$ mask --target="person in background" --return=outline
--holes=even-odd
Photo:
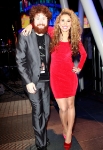
[[[67,8],[66,8],[61,11],[61,12],[56,19],[56,21],[54,27],[48,27],[48,32],[51,37],[50,50],[51,54],[50,73],[50,85],[57,103],[59,107],[59,112],[62,124],[63,130],[63,135],[65,140],[64,143],[64,148],[65,150],[69,150],[71,148],[72,142],[72,137],[73,127],[75,119],[75,97],[78,85],[78,79],[77,74],[79,74],[85,62],[87,55],[85,50],[81,41],[81,35],[82,31],[81,29],[79,20],[75,13],[71,10]],[[30,24],[22,32],[24,36],[26,36],[31,33],[32,25]],[[73,63],[72,57],[77,55],[79,52],[80,56],[80,60],[77,66]]]
[[[50,38],[48,34],[46,34],[48,26],[48,23],[52,15],[48,8],[46,6],[40,5],[36,5],[38,6],[33,6],[30,10],[30,19],[32,22],[33,27],[32,31],[30,35],[26,37],[22,35],[22,33],[19,34],[19,36],[16,48],[16,61],[19,72],[22,78],[23,84],[23,86],[30,100],[32,107],[32,119],[33,127],[35,135],[35,142],[37,149],[38,150],[47,150],[47,146],[49,143],[49,141],[47,137],[47,130],[46,128],[50,111],[50,101],[49,80],[49,74],[48,70],[49,66],[49,52]]]
[[[31,5],[29,1],[30,0],[22,0],[22,6],[23,10],[29,6]]]

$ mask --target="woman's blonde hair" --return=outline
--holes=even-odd
[[[61,16],[67,14],[65,15],[69,15],[71,19],[71,26],[68,37],[68,40],[71,44],[71,46],[73,54],[77,54],[79,50],[78,49],[79,42],[81,38],[82,30],[80,24],[79,19],[73,11],[67,8],[66,8],[62,10],[61,13],[57,16],[54,27],[54,31],[53,36],[51,40],[50,47],[50,51],[53,52],[56,48],[56,45],[57,47],[60,40],[61,28],[60,30],[59,24]],[[54,48],[55,46],[55,49]]]

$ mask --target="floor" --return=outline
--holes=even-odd
[[[18,83],[9,83],[9,87],[13,87],[11,89],[4,85],[5,89],[5,90],[4,94],[0,95],[0,150],[33,150],[33,146],[35,142],[34,135],[32,127],[31,114],[31,106],[29,101],[23,92],[22,89],[21,85]],[[94,91],[88,91],[77,95],[75,104],[76,108],[76,118],[73,133],[73,135],[79,144],[82,150],[103,150],[103,95],[98,94]],[[58,135],[62,134],[62,128],[59,117],[57,109],[58,108],[56,102],[53,100],[51,100],[51,114],[50,119],[48,125],[48,131],[52,130],[56,135]],[[73,150],[78,150],[76,147],[75,143],[73,143],[75,147]],[[52,149],[55,150],[59,150],[58,148],[56,149]],[[13,92],[16,91],[17,93]],[[20,95],[16,94],[19,93]]]

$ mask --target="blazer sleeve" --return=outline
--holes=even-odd
[[[31,78],[28,71],[27,63],[27,59],[26,52],[27,47],[26,38],[28,37],[26,37],[21,34],[19,34],[18,39],[17,45],[16,48],[16,59],[17,67],[24,83],[25,84],[27,84],[31,82]]]
[[[86,60],[87,54],[81,41],[79,44],[79,50],[80,56],[80,60],[78,64],[78,68],[82,69],[84,64]]]

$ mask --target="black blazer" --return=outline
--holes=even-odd
[[[16,48],[16,61],[19,72],[22,78],[23,84],[25,85],[31,82],[34,82],[32,83],[37,84],[38,81],[40,76],[40,70],[41,64],[40,55],[38,47],[36,35],[33,29],[32,30],[31,34],[27,36],[23,36],[22,33],[19,34],[18,41]],[[49,52],[50,38],[48,34],[45,34],[45,42],[46,58],[46,62],[47,68],[48,70],[49,62],[49,56],[50,56]]]

